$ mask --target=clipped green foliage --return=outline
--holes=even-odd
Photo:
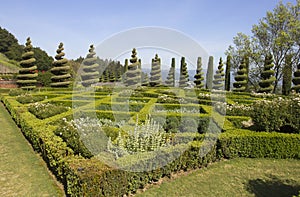
[[[223,63],[222,58],[220,58],[219,62],[218,71],[217,69],[215,76],[214,74],[213,87],[211,88],[218,90],[224,89],[224,79],[225,81],[224,76],[225,75],[224,72]]]
[[[231,72],[231,57],[229,54],[227,57],[226,64],[225,79],[225,89],[226,91],[230,91],[231,79],[230,70]]]
[[[150,76],[150,86],[152,86],[152,87],[161,85],[162,80],[161,73],[161,61],[157,54],[156,54],[154,59],[152,59],[152,62]]]
[[[51,77],[52,84],[51,82],[51,87],[68,87],[71,83],[71,79],[70,81],[71,76],[69,72],[70,72],[70,67],[66,64],[68,64],[68,60],[65,58],[64,57],[65,53],[63,52],[64,48],[63,47],[63,43],[60,43],[56,52],[57,52],[57,55],[55,57],[56,61],[53,62],[53,68],[51,68],[51,72],[54,76]]]
[[[283,72],[282,89],[282,94],[285,95],[289,95],[291,90],[292,84],[292,55],[287,55],[285,58],[285,62],[282,73]]]
[[[139,61],[138,61],[136,49],[134,48],[132,51],[132,53],[130,61],[131,64],[128,65],[128,69],[126,73],[126,82],[125,82],[127,86],[135,86],[141,83],[141,72],[140,68],[141,66]]]
[[[260,80],[259,85],[260,87],[259,92],[263,93],[263,92],[267,93],[271,93],[275,87],[272,85],[276,79],[274,76],[275,71],[271,69],[274,67],[273,60],[273,58],[271,54],[267,54],[265,58],[264,68],[262,72],[261,73],[261,82]]]
[[[17,77],[17,84],[23,89],[28,90],[36,88],[37,79],[36,81],[36,79],[38,75],[38,73],[34,72],[37,70],[37,66],[35,66],[35,61],[36,61],[34,57],[33,46],[32,48],[30,37],[28,37],[26,43],[26,44],[23,55],[22,56],[22,61],[20,62],[21,68],[19,69],[19,73]]]
[[[297,69],[294,73],[294,77],[292,81],[293,81],[294,87],[293,85],[293,90],[294,90],[299,93],[300,91],[300,62],[297,66]]]
[[[142,86],[148,86],[149,84],[149,78],[147,73],[142,72],[141,75],[142,79],[141,80]]]
[[[234,88],[233,91],[240,92],[245,92],[246,90],[247,85],[248,81],[247,71],[245,62],[245,58],[243,58],[238,69],[237,73],[235,77],[235,81],[237,81],[233,83]]]
[[[204,79],[203,75],[205,74],[202,71],[202,58],[200,57],[198,57],[197,62],[197,66],[196,73],[194,77],[195,78],[194,82],[196,85],[196,87],[200,89],[204,87],[203,81]]]
[[[168,87],[174,87],[175,85],[175,58],[172,58],[171,62],[171,66],[168,74],[167,79],[165,83]]]
[[[94,46],[92,45],[90,45],[89,54],[88,52],[87,56],[82,63],[82,71],[81,76],[82,84],[84,87],[88,87],[95,83],[99,82],[99,75],[98,68],[99,70],[99,65],[97,62],[97,58],[95,57],[96,53],[94,51]]]
[[[212,90],[213,82],[213,69],[214,71],[213,64],[213,56],[210,56],[209,58],[208,67],[206,75],[206,89],[211,90]]]
[[[187,87],[187,83],[189,78],[187,68],[187,64],[185,60],[185,57],[182,57],[181,59],[180,72],[179,87]]]

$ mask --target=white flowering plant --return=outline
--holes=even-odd
[[[35,115],[36,117],[40,119],[44,119],[67,111],[71,108],[70,107],[66,107],[62,105],[59,105],[51,103],[45,103],[35,102],[37,103],[33,103],[28,106],[28,111]]]

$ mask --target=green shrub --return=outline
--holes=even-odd
[[[24,104],[33,103],[41,101],[45,99],[45,97],[43,96],[33,95],[28,93],[24,93],[26,94],[18,95],[16,99],[19,103]]]
[[[26,93],[24,92],[27,92],[22,89],[10,89],[9,94],[9,96],[18,96],[24,94]]]
[[[55,115],[65,112],[69,110],[69,108],[62,105],[57,105],[49,103],[41,103],[35,102],[37,103],[30,104],[28,107],[28,111],[35,115],[37,118],[42,119],[48,118]]]

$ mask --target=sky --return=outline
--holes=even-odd
[[[15,35],[20,44],[24,44],[27,37],[31,36],[32,44],[45,50],[49,55],[54,56],[56,52],[57,47],[60,42],[64,43],[66,58],[71,59],[75,59],[81,56],[85,57],[87,53],[90,44],[97,46],[113,36],[134,28],[149,27],[157,27],[171,29],[179,32],[198,43],[208,54],[213,56],[217,59],[224,56],[224,52],[232,42],[233,37],[240,31],[251,36],[251,31],[252,25],[256,24],[265,16],[267,11],[272,11],[281,0],[253,0],[249,1],[241,0],[152,0],[91,0],[87,1],[75,0],[10,0],[1,2],[0,21],[0,26],[6,29]],[[297,0],[282,0],[283,3],[291,2],[295,4]],[[180,39],[174,41],[180,44]],[[101,54],[96,54],[102,58]]]

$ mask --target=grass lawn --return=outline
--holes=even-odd
[[[152,186],[143,193],[139,194],[135,196],[173,196],[214,197],[218,196],[239,197],[243,196],[268,197],[290,197],[297,194],[300,189],[300,160],[286,160],[264,159],[252,159],[238,158],[238,159],[223,161],[212,164],[206,168],[200,169],[185,175],[169,180],[164,181],[159,185]]]
[[[21,132],[9,115],[1,102],[0,104],[0,196],[6,197],[11,196],[64,196],[64,193],[61,188],[49,173],[43,160],[36,154],[23,136]]]

